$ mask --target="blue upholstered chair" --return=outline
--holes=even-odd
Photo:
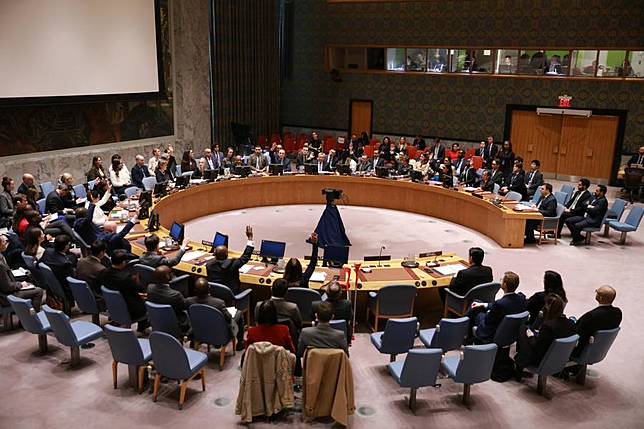
[[[24,299],[9,295],[7,299],[17,316],[23,328],[27,331],[38,336],[39,351],[43,354],[47,352],[48,347],[47,340],[47,333],[51,331],[51,327],[49,322],[43,311],[36,313],[32,306],[31,300]]]
[[[71,366],[76,366],[80,361],[80,346],[87,344],[103,335],[103,332],[100,327],[90,322],[77,320],[70,323],[69,317],[61,311],[53,309],[44,304],[43,310],[49,322],[55,336],[60,343],[71,348]]]
[[[379,318],[404,318],[413,316],[414,303],[417,292],[415,286],[411,285],[390,285],[382,287],[378,292],[369,292],[368,298],[367,315],[367,320],[370,324],[369,313],[374,314],[374,324],[370,326],[373,331],[378,331],[379,323]]]
[[[389,319],[386,324],[384,331],[372,333],[370,337],[372,344],[377,348],[380,353],[390,355],[390,362],[395,362],[397,354],[407,353],[413,346],[417,331],[417,317],[410,317],[402,319]]]
[[[563,192],[555,191],[554,194],[558,204],[565,205],[568,200],[568,198],[571,196],[568,194]]]
[[[149,284],[156,283],[156,278],[154,274],[155,268],[145,265],[138,263],[133,265],[134,273],[139,277],[139,283],[145,287],[146,291]]]
[[[100,310],[94,295],[85,281],[79,280],[71,277],[67,277],[67,281],[69,285],[77,305],[80,310],[84,313],[92,315],[92,323],[100,326]]]
[[[311,324],[315,317],[314,315],[312,306],[313,302],[321,300],[321,296],[318,291],[306,288],[293,287],[288,289],[286,293],[285,299],[296,304],[297,305],[301,315],[303,323],[307,324]]]
[[[38,286],[47,291],[52,293],[63,302],[63,310],[65,314],[70,315],[73,304],[67,297],[62,286],[53,272],[50,267],[43,263],[37,263],[34,268],[30,270]]]
[[[421,387],[440,387],[436,382],[441,363],[442,349],[433,348],[425,349],[409,350],[407,356],[403,362],[393,362],[388,364],[388,370],[400,387],[411,388],[408,406],[414,413],[416,409],[416,397],[417,389]]]
[[[558,202],[556,212],[556,216],[552,217],[544,217],[539,231],[539,239],[538,243],[541,244],[544,242],[549,242],[549,241],[546,235],[550,233],[553,237],[554,244],[557,245],[558,243],[557,235],[558,225],[560,221],[561,216],[565,210],[565,206]]]
[[[538,375],[538,381],[537,392],[542,395],[545,395],[547,376],[561,372],[570,358],[571,354],[579,339],[579,335],[575,334],[565,338],[557,339],[552,343],[544,356],[538,366],[531,366],[524,368],[528,371]]]
[[[422,343],[428,348],[439,348],[445,353],[448,351],[460,348],[463,344],[468,332],[470,321],[466,316],[461,318],[453,319],[442,318],[436,328],[420,330],[419,337]]]
[[[156,371],[154,383],[154,390],[153,401],[157,401],[161,375],[173,380],[179,380],[180,386],[179,409],[182,409],[185,400],[187,385],[197,374],[201,374],[202,389],[204,392],[206,388],[205,381],[205,366],[207,362],[207,355],[201,352],[184,348],[175,337],[163,332],[155,331],[150,334],[150,344]]]
[[[72,236],[72,240],[77,246],[81,251],[81,256],[85,257],[89,256],[91,248],[89,244],[87,244],[83,238],[74,230],[71,230]]]
[[[11,305],[6,305],[0,304],[0,316],[2,317],[3,329],[5,331],[14,329],[13,319],[13,315],[14,311]],[[4,294],[1,295],[6,298]]]
[[[195,342],[195,349],[199,349],[199,343],[207,344],[209,352],[211,346],[219,348],[220,354],[220,360],[219,362],[220,370],[224,370],[226,346],[232,341],[233,356],[235,354],[236,338],[231,335],[230,328],[223,315],[219,310],[207,305],[198,304],[194,304],[189,307],[188,311],[192,330],[193,338]]]
[[[505,195],[505,199],[511,201],[521,201],[522,199],[522,195],[519,193],[514,191],[510,191]]]
[[[497,348],[497,344],[485,344],[483,345],[471,345],[465,346],[459,356],[449,356],[444,359],[442,363],[442,369],[445,374],[456,382],[464,384],[462,401],[466,406],[469,402],[471,385],[484,382],[490,379],[491,374],[494,364]]]
[[[620,199],[619,198],[614,200],[610,208],[608,209],[606,217],[604,221],[604,236],[607,237],[609,236],[609,226],[610,221],[621,221],[627,202],[626,200]]]
[[[130,186],[124,190],[124,194],[125,194],[127,198],[130,198],[137,194],[139,192],[139,188],[135,186]]]
[[[451,313],[461,317],[467,313],[474,301],[486,303],[492,303],[500,287],[500,283],[496,282],[492,282],[479,285],[471,289],[463,296],[457,294],[449,290],[449,288],[445,290],[446,294],[445,299],[445,304],[443,317],[447,317]]]
[[[535,204],[537,204],[540,198],[541,198],[541,194],[539,189],[538,188],[532,198],[531,202]]]
[[[45,214],[46,206],[46,200],[45,198],[41,198],[36,201],[40,214],[43,215]]]
[[[227,307],[234,307],[244,315],[244,322],[245,326],[250,326],[250,300],[252,289],[248,289],[244,290],[235,296],[229,287],[217,283],[209,282],[209,287],[211,296],[222,299]]]
[[[182,175],[182,170],[181,165],[177,164],[175,168],[175,176],[178,177]]]
[[[73,189],[76,196],[76,198],[87,198],[87,193],[85,188],[83,184],[78,184],[73,186]]]
[[[588,342],[583,348],[578,356],[573,358],[572,360],[581,366],[581,367],[576,379],[579,384],[585,384],[587,365],[592,365],[601,361],[605,358],[610,348],[615,340],[620,329],[619,327],[609,330],[601,330],[597,331],[590,337]]]
[[[633,232],[637,230],[644,214],[644,207],[640,206],[632,206],[627,217],[623,223],[617,220],[608,220],[608,226],[611,228],[621,232],[621,236],[619,244],[625,244],[626,236],[627,232]]]
[[[593,232],[597,232],[601,231],[601,227],[606,221],[608,213],[608,211],[607,211],[599,226],[595,227],[587,227],[583,228],[582,233],[585,233],[585,244],[589,245],[591,242],[591,237]]]
[[[517,341],[521,325],[527,321],[529,317],[529,311],[525,311],[520,313],[507,315],[506,314],[496,330],[492,342],[496,344],[500,348],[505,348],[510,346]],[[474,328],[474,335],[476,338],[476,328]]]
[[[51,183],[53,182],[44,182],[40,184],[40,185],[42,192],[43,197],[45,198],[55,189],[53,184]]]
[[[137,338],[132,330],[109,325],[105,325],[104,329],[111,351],[113,358],[112,368],[113,382],[114,390],[117,386],[118,362],[137,368],[137,386],[139,395],[143,392],[145,370],[152,357],[150,344],[148,339]]]
[[[155,186],[157,182],[155,176],[150,176],[142,179],[142,183],[145,191],[153,191]]]
[[[568,195],[569,195],[569,199],[572,196],[575,190],[574,186],[568,184],[564,184],[559,191]]]
[[[152,330],[153,331],[158,331],[167,333],[176,338],[183,339],[183,335],[180,328],[177,318],[172,306],[164,304],[158,304],[147,301],[145,303],[147,309],[148,317]]]
[[[122,326],[130,327],[134,322],[138,322],[147,319],[147,314],[136,320],[132,320],[128,310],[127,305],[123,297],[119,291],[115,291],[102,286],[101,289],[106,305],[109,316],[112,322]]]

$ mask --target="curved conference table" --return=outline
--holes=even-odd
[[[157,201],[153,208],[159,216],[161,228],[154,233],[163,238],[168,237],[168,229],[173,222],[183,223],[196,218],[227,211],[253,207],[299,204],[324,204],[326,199],[321,190],[325,188],[342,189],[343,195],[340,204],[391,209],[415,213],[447,220],[475,230],[493,239],[504,248],[522,248],[526,219],[543,219],[538,212],[516,212],[511,204],[496,205],[487,199],[476,197],[467,192],[447,189],[438,186],[370,177],[292,175],[257,177],[221,181],[194,186],[173,193]],[[401,260],[382,261],[379,267],[377,262],[350,261],[349,266],[359,263],[371,272],[358,271],[358,288],[364,291],[373,291],[390,284],[413,284],[422,289],[430,289],[433,303],[437,301],[436,288],[449,286],[453,273],[445,274],[445,267],[454,264],[467,265],[466,259],[448,252],[438,257],[417,258],[419,268],[404,268]],[[273,280],[282,277],[255,256],[240,274],[241,283],[259,290],[259,295],[267,295]],[[206,276],[206,264],[213,256],[207,247],[198,242],[189,242],[190,250],[175,269],[198,276]],[[143,240],[147,221],[142,221],[129,235],[133,253],[140,255],[145,251]],[[341,270],[318,266],[317,275],[326,275],[326,281],[310,281],[310,287],[318,289]],[[438,262],[439,268],[427,268],[425,262]],[[355,270],[352,270],[351,287],[355,281]],[[231,249],[230,253],[234,258],[239,252]],[[175,251],[163,252],[170,257]],[[422,251],[443,249],[417,249]]]

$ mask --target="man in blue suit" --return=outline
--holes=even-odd
[[[535,206],[544,217],[556,217],[558,203],[553,193],[553,189],[551,183],[544,183],[541,187],[541,197]],[[540,227],[541,221],[537,220],[526,220],[525,235],[524,243],[535,243],[534,230]]]
[[[520,292],[516,293],[519,283],[519,276],[513,272],[509,271],[504,274],[501,287],[504,293],[503,297],[490,304],[484,303],[473,303],[471,309],[467,314],[473,326],[476,326],[476,330],[475,337],[480,340],[486,342],[492,341],[497,328],[505,316],[522,312],[526,310],[526,299],[524,294]]]

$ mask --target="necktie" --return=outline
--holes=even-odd
[[[528,182],[528,187],[531,186],[533,178],[534,178],[534,172],[531,172],[530,174],[530,178]]]
[[[571,205],[571,209],[575,209],[579,199],[582,194],[582,192],[580,191],[578,191],[577,194],[574,199]]]
[[[638,161],[637,163],[638,165],[642,165],[644,162],[644,155],[639,155]]]
[[[260,159],[258,155],[256,158],[256,168],[259,169],[260,169]]]

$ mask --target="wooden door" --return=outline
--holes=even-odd
[[[367,132],[367,134],[371,136],[372,130],[372,100],[351,100],[350,109],[350,134],[357,134],[359,137],[362,132]]]
[[[558,115],[538,115],[533,111],[516,111],[512,112],[511,138],[513,149],[516,155],[524,158],[524,167],[528,172],[530,163],[534,159],[538,159],[541,163],[541,171],[545,173],[557,174],[557,162],[561,128],[562,124],[562,117]]]

